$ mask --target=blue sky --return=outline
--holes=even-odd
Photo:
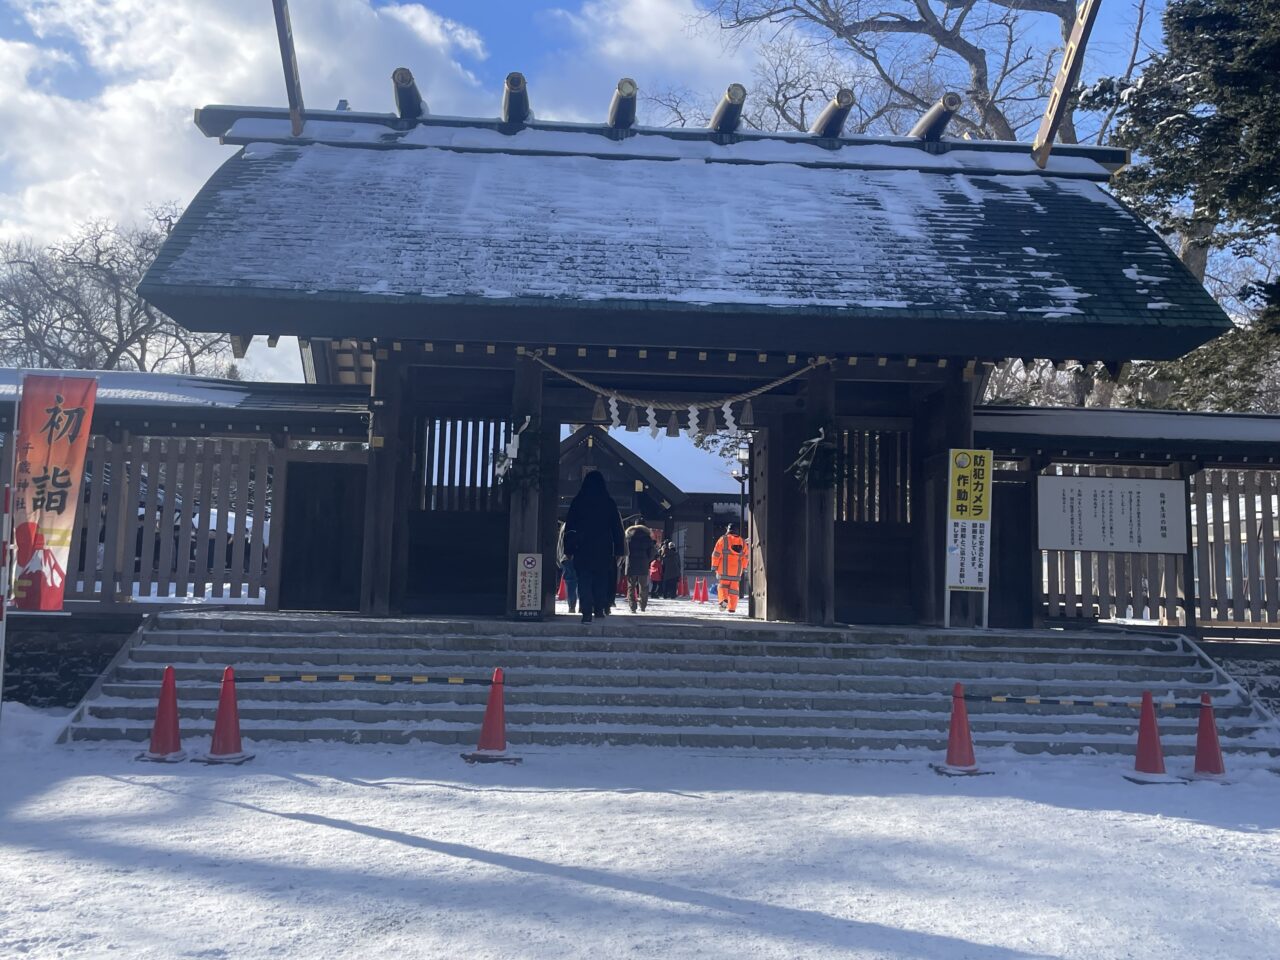
[[[158,204],[185,205],[230,150],[202,137],[191,123],[192,109],[206,103],[283,104],[284,96],[270,0],[0,0],[0,240],[24,237],[50,241],[88,219],[138,220]],[[498,112],[502,77],[516,69],[528,76],[533,109],[541,118],[602,120],[616,79],[631,75],[644,89],[683,88],[713,94],[735,80],[749,84],[756,55],[751,44],[727,49],[722,31],[698,17],[698,0],[291,0],[305,100],[310,107],[331,107],[345,97],[355,109],[392,110],[389,75],[395,66],[411,67],[433,113],[492,116]],[[623,436],[641,455],[651,457],[686,489],[736,490],[719,463],[676,452],[687,443],[662,439],[661,453],[645,434]],[[1107,0],[1091,45],[1086,77],[1118,69],[1126,54],[1134,0]],[[246,372],[264,378],[300,378],[296,348],[283,341],[275,351],[255,346]],[[1158,38],[1158,24],[1153,17],[1148,37]]]

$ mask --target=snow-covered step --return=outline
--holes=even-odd
[[[976,651],[936,648],[935,655],[906,658],[891,656],[726,656],[687,654],[618,654],[610,650],[576,653],[504,651],[470,653],[422,648],[412,650],[296,648],[274,647],[229,648],[187,645],[148,644],[135,650],[134,661],[167,664],[192,663],[253,664],[269,671],[282,664],[342,668],[366,667],[377,672],[408,668],[419,669],[460,668],[472,673],[502,666],[512,669],[537,666],[584,670],[632,670],[661,669],[707,671],[764,671],[774,673],[803,672],[893,675],[946,675],[958,679],[1002,675],[1042,679],[1088,677],[1160,681],[1178,678],[1182,670],[1199,666],[1194,658],[1186,655],[1087,655],[1084,663],[1068,654],[1027,656],[1023,651]]]
[[[904,731],[835,731],[825,728],[770,730],[730,726],[709,728],[670,728],[635,725],[557,726],[509,728],[508,741],[514,749],[526,744],[643,745],[681,747],[745,747],[787,750],[896,751],[913,750],[946,751],[946,732]],[[247,742],[331,740],[355,743],[398,744],[418,741],[474,746],[476,725],[438,721],[410,727],[396,722],[353,724],[327,720],[311,722],[258,721],[241,725]],[[1133,735],[1044,736],[974,731],[974,744],[978,750],[1010,747],[1023,753],[1132,753]],[[144,742],[149,734],[149,724],[120,721],[90,720],[69,728],[69,739],[74,741],[101,740]],[[1274,743],[1257,737],[1237,741],[1223,739],[1224,751],[1272,755],[1277,751]],[[1195,752],[1194,734],[1164,737],[1164,750],[1167,756],[1188,756]],[[184,736],[205,739],[212,734],[212,721],[196,721],[184,726]]]
[[[608,648],[614,652],[816,656],[837,655],[841,648],[862,649],[932,647],[973,650],[993,648],[1041,651],[1049,654],[1087,650],[1093,652],[1182,654],[1184,650],[1177,639],[1154,636],[1126,639],[1088,634],[1088,645],[1066,642],[1071,634],[965,635],[960,639],[943,634],[919,633],[890,634],[860,631],[827,636],[822,642],[779,637],[766,640],[750,634],[735,638],[711,637],[665,637],[660,624],[651,636],[608,636]],[[156,643],[254,647],[271,646],[346,649],[354,645],[387,649],[418,649],[423,636],[429,637],[434,650],[594,651],[601,648],[600,635],[571,633],[575,625],[565,624],[555,634],[504,634],[412,633],[362,634],[339,631],[317,632],[225,630],[189,629],[155,629],[150,634]]]
[[[820,659],[970,660],[985,663],[996,649],[1002,663],[1078,663],[1082,660],[1109,666],[1183,667],[1196,665],[1194,654],[1173,650],[1120,650],[1109,648],[1051,649],[1024,645],[951,646],[916,644],[765,644],[725,641],[616,641],[610,637],[607,652],[612,657],[679,657],[696,664],[701,657]],[[430,640],[429,650],[418,640],[400,636],[395,646],[384,645],[385,637],[376,637],[379,643],[361,644],[360,650],[377,650],[385,662],[404,662],[447,653],[489,656],[497,649],[516,657],[533,657],[546,653],[598,658],[602,648],[599,640],[576,637],[532,637],[523,643],[489,644],[475,637],[442,637]],[[237,644],[221,644],[217,633],[185,636],[168,632],[152,636],[151,647],[182,659],[192,659],[192,654],[232,649],[244,658],[274,658],[305,653],[311,663],[341,663],[353,648],[351,637],[323,637],[331,643],[315,644],[316,636],[275,637],[276,644],[261,644],[261,635],[236,635]]]
[[[1145,689],[1181,708],[1159,712],[1168,752],[1186,752],[1195,745],[1196,711],[1186,707],[1205,691],[1215,696],[1225,749],[1264,750],[1277,747],[1274,723],[1188,642],[1176,637],[1098,632],[946,632],[918,629],[813,629],[763,624],[702,624],[617,618],[585,628],[566,622],[433,621],[201,612],[164,614],[152,620],[75,714],[67,739],[146,739],[162,672],[167,663],[176,668],[183,733],[196,737],[211,730],[224,665],[238,669],[242,732],[251,741],[328,739],[399,744],[419,739],[466,744],[476,736],[489,690],[484,686],[371,681],[374,675],[486,678],[496,665],[507,670],[507,727],[512,744],[609,743],[841,750],[938,749],[945,745],[952,683],[960,679],[974,698],[968,703],[976,742],[1032,752],[1131,751],[1136,733],[1136,702]],[[991,701],[994,696],[1042,698],[1039,704]]]
[[[415,726],[437,722],[478,724],[483,710],[481,705],[449,704],[369,704],[353,701],[306,704],[287,704],[241,699],[239,714],[243,726],[250,731],[257,721],[306,722],[337,720],[370,723],[392,722]],[[528,726],[570,725],[576,727],[614,724],[651,726],[657,728],[696,728],[725,725],[726,712],[715,708],[610,706],[587,708],[573,706],[529,705],[512,703],[505,714],[509,731]],[[945,732],[946,717],[920,711],[898,710],[785,711],[739,708],[731,714],[736,728],[820,728],[832,730],[917,731]],[[1132,717],[1104,717],[1093,713],[1049,716],[1006,712],[971,716],[972,731],[1047,736],[1131,735],[1135,724]],[[145,726],[154,715],[151,707],[131,701],[121,703],[103,700],[94,705],[93,717],[106,721],[139,721]],[[1261,728],[1259,722],[1219,721],[1220,735],[1233,740],[1252,736]],[[183,721],[215,719],[216,703],[193,704],[188,701],[180,706],[179,716]],[[1166,734],[1195,734],[1195,715],[1163,717],[1161,725]]]
[[[753,691],[683,687],[669,688],[537,686],[508,684],[507,702],[514,705],[665,707],[737,709],[922,711],[942,715],[951,711],[950,691],[942,688],[920,694],[886,693],[875,695],[862,691],[798,694],[790,691]],[[345,690],[347,699],[370,704],[484,704],[488,695],[485,687],[448,687],[409,684],[337,683],[319,681],[304,683],[240,683],[240,702],[287,704],[296,703],[338,703]],[[122,702],[140,702],[149,709],[158,697],[159,681],[104,684],[98,706],[109,698]],[[1131,717],[1142,691],[1120,695],[1115,690],[1106,693],[1107,706],[1094,703],[1103,693],[1084,699],[1087,710],[1102,716]],[[1242,702],[1231,688],[1196,688],[1214,697],[1218,717],[1253,716],[1252,706]],[[179,694],[183,703],[214,703],[221,693],[217,683],[179,681]],[[1081,708],[1046,697],[1037,716],[1077,715]],[[971,715],[1008,712],[1008,703],[971,699],[967,707]],[[1176,691],[1161,691],[1161,701],[1177,696]]]
[[[529,686],[625,688],[663,688],[675,693],[683,691],[788,692],[803,696],[845,691],[934,695],[950,694],[953,678],[948,676],[835,675],[794,673],[600,670],[587,672],[568,669],[535,667],[506,672],[507,689]],[[1173,692],[1190,696],[1206,692],[1218,698],[1231,690],[1208,670],[1183,672],[1174,680],[1153,684],[1145,674],[1136,681],[1070,677],[1059,680],[1017,678],[1005,675],[967,680],[966,691],[983,696],[998,695],[1060,697],[1140,697],[1145,689],[1157,694]],[[240,677],[304,672],[318,677],[317,688],[327,686],[322,678],[338,676],[339,670],[297,667],[290,672],[277,664],[250,664],[236,664]],[[115,679],[135,683],[150,683],[157,689],[165,666],[159,662],[140,664],[125,662],[114,673]],[[221,679],[223,664],[175,664],[175,672],[180,685],[190,682],[215,683]],[[465,665],[433,669],[429,675],[488,676]],[[276,690],[293,689],[302,697],[310,684],[281,684]],[[393,689],[397,687],[369,683],[370,689]],[[349,688],[361,684],[346,680],[338,685]]]

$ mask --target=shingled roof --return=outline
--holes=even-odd
[[[241,116],[225,130],[224,141],[245,145],[217,171],[190,205],[139,290],[191,328],[253,333],[627,345],[1105,359],[1176,357],[1230,327],[1226,316],[1158,236],[1102,189],[1118,151],[1062,150],[1042,172],[1019,145],[855,138],[841,141],[642,130],[620,137],[606,128],[546,123],[506,133],[483,121],[423,121],[404,130],[372,123],[308,120],[303,138],[291,139],[287,121]]]

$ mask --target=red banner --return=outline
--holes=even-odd
[[[16,552],[13,605],[16,609],[50,611],[62,608],[68,559],[79,499],[97,386],[95,377],[28,375],[23,379],[16,444],[13,508],[13,534]]]

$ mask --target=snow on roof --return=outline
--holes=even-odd
[[[249,395],[248,389],[232,381],[166,374],[122,371],[36,370],[0,368],[0,402],[12,403],[19,398],[22,379],[25,374],[76,377],[90,377],[98,379],[97,402],[103,404],[181,406],[198,406],[233,408],[244,402]]]
[[[989,319],[1027,324],[1076,323],[1204,328],[1200,341],[1229,325],[1224,315],[1158,237],[1095,183],[1080,177],[1102,171],[1091,159],[1063,156],[1043,175],[1019,153],[953,149],[939,156],[892,141],[824,150],[810,143],[768,139],[726,144],[654,135],[616,141],[595,133],[534,129],[508,136],[484,127],[420,126],[406,132],[353,123],[353,138],[377,129],[414,149],[355,144],[253,142],[222,166],[190,207],[141,287],[148,296],[195,289],[376,303],[405,298],[431,305],[512,304],[710,305],[946,320]],[[252,131],[277,121],[239,120],[236,129]],[[1159,300],[1149,295],[1153,277],[1161,283]]]
[[[948,141],[946,152],[930,153],[917,138],[861,138],[837,141],[769,135],[740,135],[726,143],[709,136],[688,136],[688,132],[642,128],[621,139],[610,136],[607,128],[583,126],[528,127],[509,134],[486,126],[427,123],[399,132],[372,124],[308,119],[299,140],[292,140],[290,120],[242,117],[234,122],[223,138],[227,143],[261,144],[314,143],[345,146],[362,144],[402,148],[438,148],[458,151],[550,155],[579,155],[606,158],[715,161],[720,162],[781,163],[861,168],[918,169],[934,171],[1041,174],[1028,151],[991,149],[1002,145]],[[1073,175],[1106,182],[1110,172],[1097,160],[1089,157],[1052,154],[1048,171],[1054,175]]]

